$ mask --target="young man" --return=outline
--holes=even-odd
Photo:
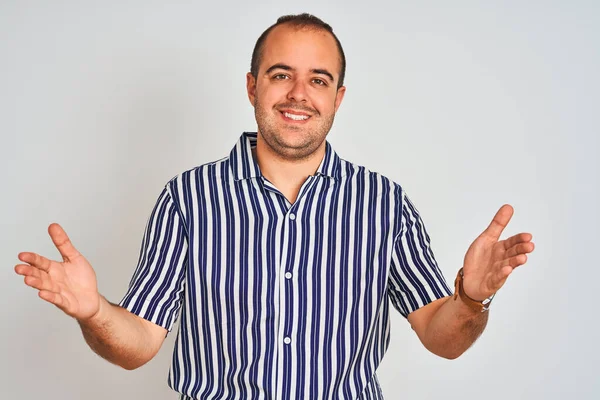
[[[78,320],[89,346],[107,360],[131,370],[144,364],[156,354],[181,310],[181,322],[168,383],[185,399],[383,399],[375,373],[389,343],[389,301],[407,318],[425,347],[442,357],[457,358],[476,340],[486,326],[488,302],[515,268],[525,263],[534,246],[528,232],[498,241],[513,212],[507,204],[499,210],[489,227],[471,244],[457,277],[454,297],[437,267],[422,220],[401,187],[383,176],[339,158],[325,139],[347,89],[343,85],[345,58],[340,43],[329,26],[311,15],[282,17],[258,39],[247,78],[247,95],[255,110],[258,133],[244,133],[227,158],[186,171],[169,182],[160,195],[145,232],[140,259],[128,292],[118,306],[110,303],[98,293],[94,271],[57,223],[49,227],[50,236],[62,255],[63,262],[52,261],[33,253],[20,253],[16,273],[24,275],[26,284],[39,290],[39,296]]]

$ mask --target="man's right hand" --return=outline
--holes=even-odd
[[[165,328],[138,316],[119,306],[111,304],[98,292],[95,272],[90,264],[73,246],[64,230],[57,224],[51,224],[48,229],[49,235],[63,258],[63,262],[53,261],[34,253],[25,252],[18,255],[19,259],[26,263],[15,266],[16,273],[24,276],[25,284],[39,290],[39,297],[53,304],[78,321],[85,339],[89,346],[98,354],[109,361],[128,369],[135,369],[152,359],[163,343],[167,332]]]
[[[86,320],[96,315],[99,310],[101,297],[98,291],[95,272],[89,262],[77,251],[60,225],[54,223],[49,226],[48,233],[63,258],[63,262],[53,261],[35,253],[23,252],[18,255],[19,260],[28,264],[19,264],[15,266],[15,273],[25,276],[24,280],[25,284],[39,290],[39,297],[53,304],[69,315],[79,320]]]

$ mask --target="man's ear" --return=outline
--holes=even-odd
[[[345,94],[346,88],[345,86],[340,86],[342,87],[338,88],[336,95],[335,103],[335,111],[336,113],[339,107],[340,106]]]
[[[246,76],[246,84],[248,97],[250,102],[253,107],[255,103],[256,93],[256,80],[252,74],[249,71]]]

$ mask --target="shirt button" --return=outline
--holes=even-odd
[[[291,343],[291,339],[289,337],[285,337],[284,339],[284,343],[286,344],[290,344]]]
[[[285,278],[287,279],[291,279],[292,277],[292,273],[290,272],[286,272],[285,274]]]
[[[291,220],[295,220],[296,219],[296,215],[292,213],[292,215],[291,213],[289,217]]]

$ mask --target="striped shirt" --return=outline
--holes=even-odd
[[[325,155],[315,175],[307,177],[293,205],[263,176],[251,153],[256,144],[256,133],[244,133],[228,157],[187,171],[170,180],[161,193],[146,226],[138,264],[128,290],[120,305],[132,312],[169,330],[180,313],[180,324],[168,380],[169,386],[181,394],[180,399],[383,399],[375,372],[388,346],[390,337],[389,302],[404,316],[437,299],[451,294],[430,248],[430,240],[419,214],[400,186],[381,175],[341,159],[327,142]]]

